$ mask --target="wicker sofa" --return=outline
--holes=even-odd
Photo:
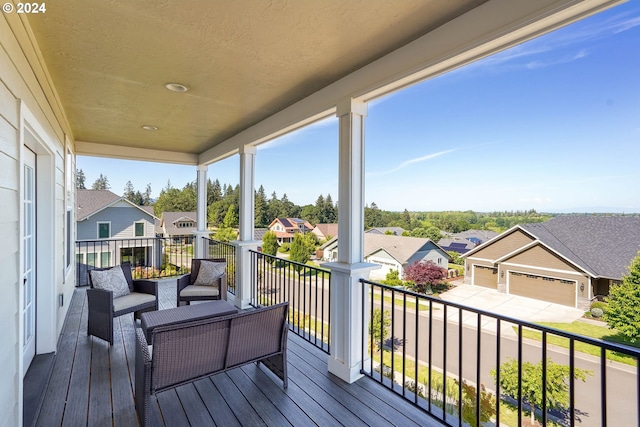
[[[149,343],[140,327],[137,329],[135,395],[137,411],[141,426],[150,426],[150,396],[156,393],[252,362],[260,362],[277,375],[283,382],[284,389],[288,386],[286,349],[288,326],[286,320],[288,309],[288,302],[226,316],[215,317],[166,326],[158,326],[151,331]]]

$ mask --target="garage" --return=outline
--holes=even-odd
[[[516,272],[509,272],[508,292],[511,294],[541,300],[573,307],[576,305],[576,281],[548,277]]]
[[[474,265],[473,276],[473,285],[481,286],[492,289],[497,289],[498,278],[497,269],[492,267],[478,265]]]

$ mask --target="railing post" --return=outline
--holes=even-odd
[[[251,263],[252,263],[250,250],[256,251],[261,241],[233,241],[232,243],[236,248],[236,268],[234,305],[239,309],[244,309],[249,308],[251,304],[252,294],[251,285],[252,287],[252,270]]]
[[[362,306],[368,307],[368,292],[363,293],[363,286],[369,286],[361,283],[359,279],[368,279],[371,270],[379,268],[378,264],[361,263],[351,264],[336,262],[321,265],[331,270],[331,275],[330,346],[331,350],[328,362],[328,371],[351,384],[363,376],[360,371],[362,366],[369,367],[370,363],[369,356],[363,349],[363,336],[364,328],[369,323]]]

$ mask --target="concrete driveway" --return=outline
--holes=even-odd
[[[448,301],[502,315],[530,322],[547,322],[570,323],[583,316],[584,312],[578,309],[529,298],[506,294],[478,286],[461,284],[444,293],[440,294],[441,299]]]

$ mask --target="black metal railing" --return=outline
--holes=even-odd
[[[143,238],[88,240],[76,241],[75,249],[76,263],[76,286],[83,286],[88,285],[88,271],[95,268],[111,267],[126,262],[130,262],[134,268],[132,272],[135,279],[140,278],[154,278],[173,277],[188,273],[191,267],[194,251],[192,234],[167,238]]]
[[[531,323],[361,279],[363,287],[363,318],[371,321],[363,329],[363,351],[368,360],[362,364],[362,372],[403,397],[436,418],[450,425],[523,425],[523,417],[531,417],[531,409],[542,425],[640,426],[640,349],[602,340],[590,338]]]
[[[208,255],[209,258],[226,258],[227,285],[227,291],[230,293],[235,295],[236,283],[236,247],[229,243],[207,238],[203,238],[205,241],[205,251]]]
[[[251,257],[252,297],[252,306],[266,306],[288,301],[290,310],[288,320],[290,330],[326,352],[330,352],[330,271],[325,269],[299,263],[254,251],[249,251]]]

